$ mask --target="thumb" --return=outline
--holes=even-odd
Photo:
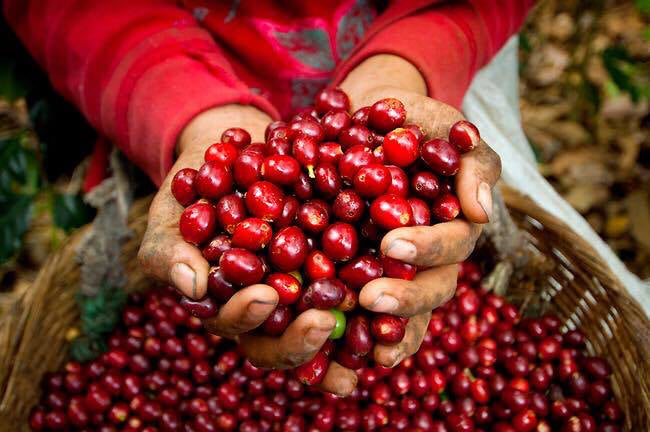
[[[138,254],[138,259],[145,272],[164,282],[174,286],[184,295],[194,299],[201,299],[207,293],[207,282],[210,265],[197,247],[184,241],[178,230],[177,224],[178,216],[174,217],[173,212],[170,218],[175,223],[170,226],[166,224],[156,224],[161,220],[150,215],[149,223]],[[149,213],[160,211],[154,200]]]
[[[501,171],[501,162],[499,156],[482,140],[480,145],[472,151],[464,154],[461,159],[461,164],[459,172],[456,177],[456,189],[463,213],[468,220],[475,223],[483,224],[489,222],[492,215],[492,189],[500,177]]]

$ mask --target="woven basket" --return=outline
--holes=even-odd
[[[570,328],[580,326],[588,338],[588,351],[605,357],[613,366],[613,390],[626,415],[626,429],[635,432],[650,431],[650,322],[638,305],[592,248],[566,226],[541,209],[529,199],[511,191],[503,190],[504,198],[517,224],[526,232],[529,250],[537,258],[530,261],[526,278],[518,278],[508,286],[508,296],[524,308],[525,314],[554,313]],[[66,245],[48,259],[31,288],[0,299],[0,311],[4,313],[0,319],[0,431],[14,431],[27,430],[26,421],[30,408],[38,401],[40,390],[39,382],[44,373],[61,367],[67,354],[66,330],[78,324],[78,313],[74,297],[79,281],[79,267],[75,257],[76,248],[88,228],[86,227],[71,237]],[[145,228],[149,199],[136,202],[131,210],[129,225],[135,235],[123,247],[123,261],[129,280],[128,290],[143,289],[151,284],[138,269],[135,257]]]

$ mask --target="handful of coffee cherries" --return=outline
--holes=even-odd
[[[480,136],[476,126],[462,120],[451,127],[448,140],[439,139],[425,140],[425,133],[419,125],[405,123],[407,112],[398,99],[384,99],[349,115],[349,97],[339,89],[326,89],[317,95],[314,107],[297,114],[290,122],[276,121],[267,126],[264,143],[251,143],[251,134],[240,128],[230,128],[205,151],[205,162],[199,169],[185,168],[177,172],[171,184],[172,195],[185,207],[178,224],[184,240],[202,249],[203,256],[212,264],[208,281],[208,296],[198,300],[183,298],[181,302],[188,312],[201,319],[213,317],[238,289],[257,283],[265,283],[277,291],[280,303],[257,331],[273,336],[281,335],[296,315],[310,308],[332,311],[337,322],[329,340],[312,360],[293,371],[303,384],[320,384],[332,358],[351,370],[363,367],[375,344],[397,344],[403,339],[408,319],[387,314],[369,312],[358,306],[358,291],[371,280],[382,277],[412,280],[418,270],[415,266],[383,255],[378,249],[382,236],[392,229],[450,221],[461,215],[460,204],[454,193],[453,178],[459,170],[461,154],[472,150],[480,143]]]

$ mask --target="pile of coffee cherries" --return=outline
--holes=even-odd
[[[448,141],[441,139],[426,140],[420,126],[405,123],[407,113],[399,99],[383,99],[350,115],[348,95],[337,89],[328,89],[318,94],[314,108],[296,115],[289,123],[278,121],[267,126],[265,143],[252,143],[247,131],[237,128],[226,130],[218,143],[212,145],[205,151],[205,162],[199,169],[185,168],[176,174],[171,184],[172,193],[181,205],[187,206],[178,223],[184,240],[202,248],[204,257],[213,265],[209,275],[207,296],[197,301],[185,298],[182,303],[195,317],[208,318],[239,289],[257,283],[265,283],[276,289],[280,303],[258,330],[270,336],[281,335],[296,315],[310,308],[332,311],[338,322],[330,338],[338,342],[320,352],[306,367],[295,371],[304,384],[318,384],[326,374],[331,358],[352,369],[363,363],[375,344],[395,344],[403,340],[407,319],[385,314],[373,314],[358,307],[358,291],[369,281],[381,277],[412,279],[418,271],[416,267],[382,255],[377,249],[383,235],[392,229],[454,220],[460,214],[460,203],[453,190],[453,177],[459,170],[461,154],[475,148],[480,141],[478,130],[470,122],[460,121],[451,128]]]
[[[346,399],[319,392],[315,387],[305,385],[286,371],[257,369],[241,356],[233,342],[206,333],[199,320],[181,307],[172,289],[154,289],[145,294],[132,294],[122,316],[122,322],[109,338],[109,351],[85,365],[68,361],[63,370],[44,377],[42,402],[33,409],[29,421],[32,431],[47,431],[238,432],[414,431],[539,432],[621,432],[624,413],[613,399],[610,383],[610,366],[601,358],[584,353],[585,336],[578,330],[562,331],[561,321],[553,316],[521,319],[517,308],[499,296],[484,292],[480,287],[481,273],[476,265],[469,262],[462,266],[456,297],[434,312],[420,350],[391,370],[364,361],[356,370],[359,387]]]

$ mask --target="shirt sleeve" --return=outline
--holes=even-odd
[[[409,61],[418,68],[426,82],[430,96],[456,107],[460,107],[463,98],[476,72],[490,60],[507,40],[512,35],[519,30],[534,0],[466,0],[453,2],[444,2],[391,22],[377,32],[336,71],[335,82],[341,82],[348,72],[368,57],[379,54],[390,54],[397,55]]]
[[[226,54],[188,12],[177,6],[175,0],[121,0],[101,1],[69,0],[5,0],[3,7],[7,20],[35,58],[47,72],[55,88],[80,109],[93,126],[119,146],[127,156],[145,171],[156,184],[160,184],[173,162],[175,144],[182,129],[194,116],[209,108],[231,103],[253,105],[276,118],[278,113],[266,99],[253,93],[236,75]]]

